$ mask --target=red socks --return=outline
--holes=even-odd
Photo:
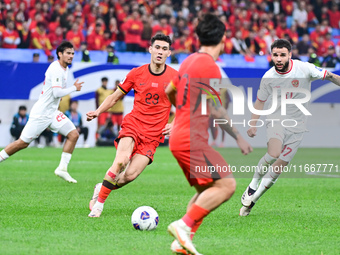
[[[111,192],[112,190],[117,189],[120,187],[116,185],[109,181],[105,179],[104,180],[101,189],[98,196],[98,202],[103,203],[104,203],[107,198]],[[116,175],[116,174],[113,173],[109,171],[108,170],[107,175],[108,175],[113,179],[115,179]]]
[[[186,225],[192,228],[197,224],[198,225],[195,230],[196,231],[203,220],[204,217],[210,213],[210,211],[203,208],[195,204],[193,204],[189,210],[183,217],[182,219]]]

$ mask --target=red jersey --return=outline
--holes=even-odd
[[[213,58],[209,54],[203,53],[194,53],[184,60],[180,68],[179,75],[175,77],[171,84],[177,89],[176,102],[176,116],[170,139],[170,147],[171,151],[175,151],[179,150],[186,151],[190,151],[199,150],[208,146],[209,132],[208,134],[209,120],[209,110],[207,109],[207,115],[201,115],[201,89],[210,90],[209,88],[201,84],[203,83],[209,85],[211,77],[221,79],[221,73]]]
[[[165,139],[162,134],[162,130],[168,122],[171,105],[164,90],[174,77],[178,75],[177,71],[169,66],[165,65],[165,70],[159,74],[154,74],[151,72],[150,65],[147,64],[140,67],[132,69],[118,87],[125,95],[132,89],[134,89],[135,96],[133,110],[123,118],[122,128],[125,125],[133,125],[138,131],[142,135],[151,139],[161,142]]]
[[[126,31],[125,36],[125,43],[132,44],[139,44],[141,41],[141,36],[143,29],[143,24],[140,20],[136,20],[130,19],[124,23],[121,28],[121,30]]]
[[[157,24],[152,27],[152,34],[154,35],[158,32],[160,32],[164,34],[164,35],[168,35],[168,36],[174,33],[173,32],[171,25],[170,27],[170,25],[166,25],[165,27],[160,26],[162,25]]]
[[[85,40],[84,36],[80,30],[76,33],[75,34],[73,30],[71,30],[67,32],[66,36],[66,40],[70,41],[73,45],[75,50],[78,50],[80,47],[82,42]]]

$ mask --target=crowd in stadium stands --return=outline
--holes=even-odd
[[[2,48],[31,48],[43,49],[48,56],[63,39],[71,41],[76,50],[81,50],[82,44],[89,50],[106,50],[107,46],[116,44],[116,50],[125,51],[146,51],[151,37],[158,32],[171,36],[174,42],[172,46],[174,53],[188,53],[196,51],[199,47],[194,31],[200,16],[206,13],[216,13],[225,24],[227,29],[226,33],[225,50],[226,54],[241,54],[250,59],[256,55],[265,55],[269,53],[271,43],[278,38],[286,38],[293,44],[298,55],[327,57],[332,53],[335,57],[340,55],[340,42],[338,43],[340,15],[339,6],[339,1],[321,0],[294,1],[290,0],[247,0],[185,0],[181,1],[176,0],[67,0],[0,0],[0,35]]]

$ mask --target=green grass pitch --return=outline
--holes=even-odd
[[[117,191],[113,191],[107,201],[101,218],[88,218],[88,203],[92,195],[94,184],[101,182],[115,155],[115,148],[76,149],[68,169],[74,178],[78,180],[78,184],[70,184],[57,177],[53,173],[59,162],[61,149],[48,148],[42,149],[30,148],[17,154],[0,164],[0,254],[130,254],[152,255],[171,254],[169,247],[173,240],[166,231],[167,225],[184,214],[187,203],[195,191],[189,186],[175,160],[167,148],[158,148],[154,162],[132,183]],[[339,218],[340,206],[340,178],[322,177],[303,174],[284,174],[271,189],[260,199],[249,217],[241,218],[238,214],[241,206],[240,198],[252,175],[237,175],[237,189],[233,197],[206,218],[194,239],[198,251],[204,254],[324,254],[340,254],[340,222]],[[137,206],[148,205],[154,207],[159,215],[159,226],[155,231],[143,232],[134,230],[130,221],[131,214]],[[330,163],[340,165],[339,149],[300,149],[292,164]],[[231,165],[255,165],[264,153],[265,149],[256,149],[251,155],[242,156],[237,149],[219,149]],[[333,172],[326,175],[340,175]]]

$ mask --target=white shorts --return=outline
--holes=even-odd
[[[304,133],[303,132],[299,133],[294,133],[290,131],[283,127],[275,126],[276,127],[267,126],[267,139],[268,143],[271,138],[275,138],[281,141],[282,143],[282,150],[280,155],[279,158],[284,161],[289,162],[292,160],[296,153],[303,138]]]
[[[63,134],[61,135],[67,136],[67,134],[76,128],[72,122],[61,112],[57,111],[53,114],[53,118],[42,118],[44,117],[38,118],[30,117],[21,134],[20,139],[27,143],[31,142],[38,137],[39,137],[42,132],[47,128],[51,129],[52,132]]]

